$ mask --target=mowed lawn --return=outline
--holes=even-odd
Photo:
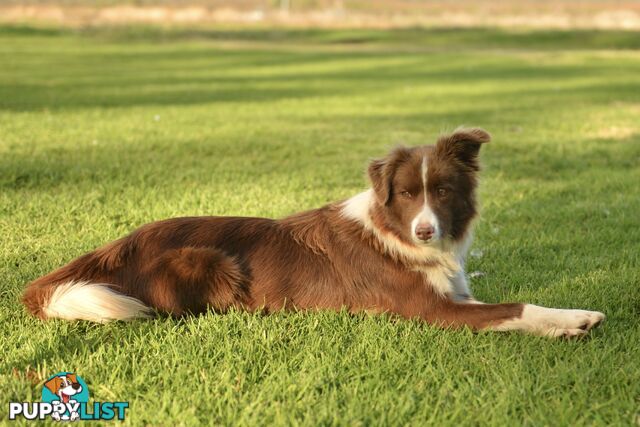
[[[127,426],[256,425],[637,425],[640,419],[640,34],[634,33],[496,31],[492,30],[298,31],[122,28],[74,31],[2,26],[0,34],[0,421],[7,424],[8,401],[39,401],[43,380],[57,371],[75,371],[86,380],[95,401],[128,401]],[[242,313],[97,325],[84,322],[41,321],[31,318],[18,302],[25,283],[147,222],[175,216],[230,215],[279,217],[351,196],[367,187],[364,172],[367,162],[397,144],[423,144],[460,125],[484,126],[495,139],[483,149],[482,211],[468,267],[476,297],[489,302],[524,301],[547,306],[591,309],[606,312],[607,322],[581,341],[552,340],[518,334],[441,330],[419,323],[382,316],[299,312],[266,316]]]

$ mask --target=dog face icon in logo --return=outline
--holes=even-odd
[[[82,386],[77,380],[77,375],[68,373],[60,376],[54,376],[43,385],[60,398],[63,403],[68,403],[72,396],[82,392]]]
[[[65,420],[74,421],[80,418],[78,411],[80,402],[88,402],[89,398],[89,393],[86,384],[81,377],[76,374],[68,372],[62,372],[54,375],[47,380],[44,385],[42,395],[43,402],[53,403],[54,407],[51,417],[56,420]]]

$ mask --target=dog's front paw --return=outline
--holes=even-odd
[[[71,414],[70,421],[75,421],[79,419],[80,418],[78,413],[76,412],[72,412]]]
[[[604,321],[605,315],[600,312],[582,310],[568,309],[546,309],[547,313],[543,314],[539,331],[543,335],[554,337],[579,337],[585,335],[590,330]]]
[[[505,321],[499,324],[493,325],[492,329],[505,331],[508,330],[517,330],[539,335],[551,337],[577,337],[585,335],[590,330],[602,322],[606,318],[603,313],[592,311],[569,309],[560,309],[548,308],[529,304],[525,304],[519,317]]]
[[[599,324],[605,319],[605,315],[599,312],[582,310],[568,309],[558,309],[542,307],[529,304],[525,304],[520,318],[507,323],[503,329],[518,329],[538,335],[553,337],[579,337],[585,335],[591,329]]]

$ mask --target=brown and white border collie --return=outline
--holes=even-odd
[[[491,138],[483,129],[460,129],[439,139],[435,145],[396,148],[383,158],[372,161],[367,169],[372,188],[346,200],[277,220],[258,218],[226,217],[193,217],[170,219],[145,225],[126,237],[106,245],[31,283],[24,293],[23,302],[33,314],[41,318],[82,319],[99,322],[147,317],[157,312],[178,316],[198,313],[211,309],[220,313],[232,308],[269,312],[292,308],[385,312],[445,327],[469,327],[475,330],[516,330],[550,336],[580,336],[605,319],[601,312],[548,308],[522,303],[484,304],[472,298],[464,272],[465,254],[471,243],[472,224],[477,212],[476,197],[479,148]]]

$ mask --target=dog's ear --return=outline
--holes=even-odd
[[[392,181],[398,166],[401,162],[409,156],[409,150],[403,146],[399,146],[392,150],[386,157],[372,160],[369,165],[368,170],[368,175],[372,185],[376,198],[380,204],[385,205],[390,202],[392,193]]]
[[[385,157],[380,159],[375,159],[370,162],[368,169],[368,175],[377,200],[383,205],[387,203],[390,198],[390,180],[387,174],[387,162]]]
[[[56,376],[49,380],[43,385],[54,394],[58,393],[57,392],[60,388],[62,384],[62,380],[60,377]]]
[[[461,128],[448,135],[444,135],[439,138],[436,145],[436,152],[441,155],[450,156],[454,157],[463,164],[474,170],[479,170],[477,159],[481,145],[490,141],[491,137],[489,133],[480,128]]]
[[[76,374],[70,373],[66,375],[68,376],[67,377],[71,383],[77,383],[77,378]]]

